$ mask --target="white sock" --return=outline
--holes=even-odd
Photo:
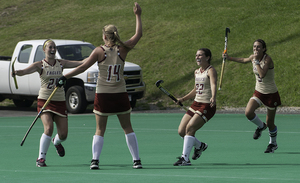
[[[200,147],[202,143],[203,142],[199,141],[195,136],[195,147],[196,149],[200,149]]]
[[[99,160],[100,155],[103,147],[104,139],[102,136],[94,135],[93,138],[92,146],[92,150],[93,160]]]
[[[185,161],[188,161],[190,153],[192,149],[195,144],[195,137],[187,135],[185,135],[184,140],[183,148],[182,157],[184,157]]]
[[[46,159],[46,154],[50,145],[51,141],[51,137],[46,135],[43,133],[40,139],[39,155],[38,159],[42,159],[40,158]]]
[[[54,145],[58,145],[62,143],[61,142],[65,141],[64,140],[60,140],[59,137],[59,136],[60,135],[56,134],[53,142]]]
[[[138,144],[136,136],[134,132],[127,134],[125,134],[126,141],[127,143],[127,145],[132,156],[133,160],[138,160],[140,159],[139,155],[139,151]]]
[[[275,145],[278,143],[276,142],[277,136],[277,125],[273,131],[269,131],[269,133],[270,139],[269,144],[274,144]]]
[[[264,126],[263,122],[259,119],[257,115],[251,120],[248,121],[250,121],[257,125],[259,128],[263,128]]]

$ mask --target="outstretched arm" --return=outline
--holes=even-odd
[[[82,61],[83,63],[74,69],[70,72],[63,76],[67,79],[70,78],[71,78],[71,77],[79,74],[83,72],[89,68],[91,66],[97,61],[100,59],[98,57],[103,55],[103,51],[100,47],[96,47],[98,48],[95,48],[88,58],[87,58]]]
[[[222,57],[227,59],[228,60],[229,60],[241,63],[246,63],[251,62],[251,56],[248,58],[243,58],[229,57],[227,53],[223,53],[222,56]]]
[[[10,74],[13,76],[11,77],[17,76],[15,75],[20,76],[21,76],[33,73],[37,71],[40,72],[41,70],[41,66],[40,62],[36,62],[32,64],[26,68],[22,70],[15,70],[15,72]]]

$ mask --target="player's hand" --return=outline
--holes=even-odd
[[[60,87],[66,84],[66,82],[67,78],[64,76],[63,76],[59,78],[57,83],[56,86],[56,87]]]
[[[211,98],[210,101],[210,107],[214,107],[216,104],[216,100],[213,98]]]
[[[140,5],[136,2],[135,1],[135,5],[133,10],[135,15],[141,15],[142,10],[141,9]]]
[[[229,58],[228,54],[226,53],[222,53],[222,57],[226,59]]]

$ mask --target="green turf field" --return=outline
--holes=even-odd
[[[66,156],[62,158],[57,155],[52,143],[48,151],[46,162],[48,167],[39,168],[35,166],[35,161],[38,155],[39,139],[43,132],[43,128],[40,119],[36,123],[22,147],[20,145],[22,138],[35,117],[0,117],[1,156],[0,169],[0,183],[23,182],[80,182],[84,183],[91,182],[140,182],[144,183],[153,182],[218,182],[227,183],[270,182],[275,183],[300,182],[300,126],[299,121],[300,115],[289,115],[277,114],[276,123],[278,127],[278,148],[273,155],[263,153],[269,142],[268,132],[264,131],[262,137],[256,141],[251,138],[256,127],[245,119],[244,114],[216,114],[212,120],[196,133],[198,140],[208,143],[208,148],[197,161],[192,161],[192,166],[176,167],[172,165],[181,153],[183,141],[177,134],[177,128],[183,113],[132,113],[132,123],[138,139],[143,169],[133,169],[131,156],[127,147],[124,134],[115,116],[110,117],[104,141],[104,145],[100,160],[100,170],[90,170],[89,166],[92,155],[91,151],[92,139],[95,129],[95,120],[93,115],[75,115],[69,116],[69,135],[67,141],[63,143],[66,151]],[[263,120],[265,115],[259,115]]]

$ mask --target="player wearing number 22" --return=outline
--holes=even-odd
[[[105,44],[106,45],[95,48],[91,55],[87,58],[86,62],[61,78],[59,82],[64,83],[66,79],[78,74],[84,71],[97,61],[99,70],[94,105],[94,110],[96,121],[96,132],[93,137],[92,150],[93,157],[91,162],[90,169],[99,169],[99,159],[102,149],[104,141],[104,135],[106,128],[108,116],[116,114],[124,131],[127,144],[133,159],[133,168],[142,168],[140,159],[137,139],[132,127],[130,118],[131,108],[127,92],[123,73],[126,55],[138,42],[142,36],[141,8],[136,2],[133,10],[136,17],[136,32],[130,39],[125,42],[122,42],[118,34],[117,28],[113,25],[106,25],[102,30],[102,37]]]
[[[277,107],[282,104],[281,102],[277,87],[276,86],[274,78],[274,64],[270,56],[265,52],[267,51],[266,44],[261,38],[253,42],[253,54],[248,57],[250,58],[239,58],[229,57],[228,54],[223,54],[223,56],[230,60],[241,63],[246,63],[251,62],[253,66],[253,71],[256,77],[256,82],[255,91],[253,95],[250,99],[245,110],[245,114],[249,121],[253,122],[254,124],[258,126],[253,136],[255,140],[259,138],[264,130],[268,127],[269,131],[270,140],[265,153],[272,153],[278,148],[276,140],[277,136],[277,128],[275,125],[275,116]],[[267,107],[267,111],[266,124],[260,120],[258,116],[255,114],[255,110],[261,106],[263,104]]]
[[[66,106],[64,88],[59,88],[53,97],[40,116],[44,127],[44,132],[40,139],[39,155],[36,164],[39,167],[45,167],[46,154],[50,145],[51,141],[51,137],[53,132],[53,122],[55,122],[57,127],[57,132],[58,132],[52,140],[52,141],[56,148],[58,155],[62,157],[65,155],[65,150],[61,143],[67,138],[68,130],[68,126],[67,111]],[[43,50],[45,54],[45,59],[39,62],[35,62],[28,67],[22,70],[16,70],[12,75],[22,76],[36,72],[40,73],[41,86],[38,97],[37,104],[37,109],[39,113],[40,111],[47,100],[53,91],[58,80],[62,75],[63,68],[70,68],[77,67],[85,61],[77,61],[63,60],[55,59],[56,49],[55,42],[49,39],[44,42],[43,46]]]
[[[194,153],[192,157],[193,161],[197,159],[201,156],[202,152],[206,150],[208,146],[207,144],[198,140],[195,136],[196,131],[198,130],[207,122],[213,117],[216,111],[216,101],[217,73],[213,66],[210,63],[212,55],[210,50],[206,48],[200,48],[196,53],[196,60],[197,64],[201,68],[196,69],[194,73],[195,77],[195,85],[193,90],[183,97],[178,99],[178,102],[182,102],[194,98],[194,101],[187,112],[183,117],[179,126],[178,131],[179,135],[184,139],[183,145],[183,149],[182,154],[178,161],[173,164],[175,166],[182,166],[191,165],[189,158],[192,149],[194,146]]]

